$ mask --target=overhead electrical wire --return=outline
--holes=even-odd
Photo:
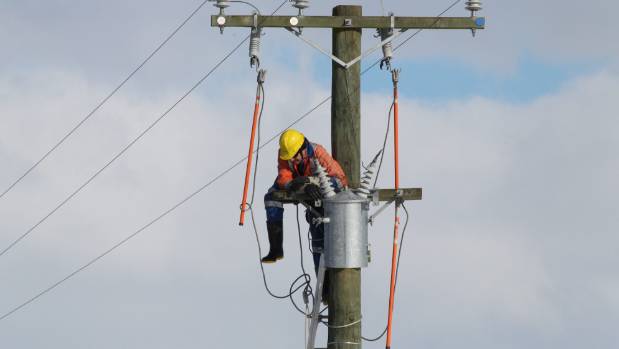
[[[97,177],[126,152],[163,119],[190,94],[204,82],[208,78],[231,56],[251,37],[248,35],[229,52],[184,94],[170,107],[160,116],[154,121],[135,138],[102,167],[97,171],[67,197],[63,200],[35,224],[6,247],[0,253],[0,257],[4,255],[56,212],[93,181]],[[282,7],[288,1],[284,1],[276,10],[274,13]]]
[[[110,99],[139,71],[188,23],[202,8],[209,0],[204,0],[188,17],[167,36],[165,40],[158,45],[132,72],[103,99],[83,118],[66,134],[54,145],[35,163],[0,194],[0,200],[9,192],[20,182],[27,176],[50,155],[59,147],[89,119]]]
[[[239,160],[193,192],[152,220],[101,254],[94,258],[65,277],[1,316],[0,315],[0,322],[8,317],[57,287],[98,261],[136,236],[183,205],[189,201],[240,165],[247,160],[247,155]],[[257,151],[267,146],[279,137],[284,131],[300,122],[310,115],[329,101],[332,97],[328,96],[307,112],[295,120],[285,128],[267,140],[264,144],[257,148]],[[380,63],[380,59],[362,71],[361,76]],[[437,16],[440,17],[462,0],[458,0],[440,14]],[[407,42],[423,30],[424,29],[420,29],[404,41]],[[288,0],[285,0],[274,12],[275,14]],[[245,42],[249,37],[248,35],[239,45]],[[403,45],[398,45],[394,50],[401,47]]]

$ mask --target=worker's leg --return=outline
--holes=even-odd
[[[313,258],[316,274],[319,266],[320,257],[322,253],[324,244],[324,228],[323,224],[314,224],[313,220],[316,218],[311,212],[310,210],[306,210],[306,220],[310,227],[311,243],[313,254]],[[314,208],[321,214],[323,213],[323,208]]]
[[[264,202],[266,211],[267,223],[267,229],[270,246],[269,253],[261,259],[263,263],[273,263],[283,258],[283,214],[284,210],[281,202],[272,199],[272,193],[273,191],[277,190],[275,183],[268,191],[264,198]]]

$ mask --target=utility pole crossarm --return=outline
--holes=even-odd
[[[400,188],[401,195],[396,195],[397,191],[393,189],[376,189],[378,200],[384,202],[392,200],[397,197],[400,197],[403,201],[414,200],[422,200],[422,188]],[[305,194],[296,194],[283,190],[272,192],[273,199],[285,203],[297,203],[301,201],[308,201],[312,200]]]
[[[257,22],[259,26],[265,28],[269,27],[276,28],[317,28],[348,29],[371,28],[391,28],[392,24],[392,18],[387,16],[273,16],[261,16],[237,15],[226,16],[214,15],[211,18],[211,26],[216,27],[254,27]],[[485,29],[485,17],[394,17],[393,26],[396,29]]]

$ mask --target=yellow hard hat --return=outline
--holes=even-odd
[[[304,135],[298,131],[292,129],[288,129],[280,136],[280,140],[279,142],[280,146],[279,153],[279,158],[286,161],[292,159],[302,147],[304,143],[305,139]]]

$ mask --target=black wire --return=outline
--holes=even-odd
[[[409,220],[409,214],[404,204],[401,204],[406,214],[406,221],[402,232],[396,265],[396,274],[394,282],[394,302],[395,300],[395,294],[397,283],[400,259],[404,237]],[[381,159],[376,178],[375,177],[374,188],[375,188],[383,161],[384,151],[389,131],[391,115],[391,111],[393,107],[393,102],[389,112],[387,130],[383,146],[383,151],[381,155]],[[402,42],[393,48],[395,51],[408,42],[425,29],[420,29],[416,31]],[[435,21],[431,26],[432,28],[439,21],[441,16],[450,10],[456,5],[461,2],[461,0],[457,0],[438,15]],[[372,338],[368,338],[361,336],[363,340],[370,342],[378,341],[387,333],[387,325],[383,332],[378,337]],[[362,71],[363,74],[371,69],[382,61],[378,60]]]
[[[57,287],[77,274],[86,269],[90,266],[127,242],[169,214],[174,211],[206,189],[240,165],[247,159],[247,156],[238,161],[215,177],[181,200],[142,227],[137,230],[113,246],[74,271],[59,281],[50,286],[16,307],[1,316],[0,321],[26,306]],[[287,128],[291,127],[305,118],[329,100],[327,98],[309,111],[291,123]],[[280,132],[268,140],[262,147],[271,143],[285,131],[285,129]],[[277,12],[287,1],[285,0],[273,13]],[[246,41],[247,37],[232,51],[238,49],[242,43]]]
[[[102,167],[97,171],[87,180],[34,225],[0,252],[0,257],[2,256],[27,236],[56,212],[87,186],[113,163],[118,159],[144,136],[152,129],[163,119],[179,104],[191,93],[198,87],[229,58],[232,54],[236,52],[247,39],[246,37],[231,51],[221,60],[170,107],[135,138]]]
[[[388,121],[386,130],[383,144],[381,152],[379,165],[377,171],[373,185],[374,190],[375,189],[378,181],[383,162],[386,146],[389,133],[390,130],[391,116],[395,103],[395,99],[394,99],[389,110],[388,115],[387,121]]]
[[[63,143],[110,99],[145,65],[149,62],[152,57],[156,54],[176,35],[179,30],[183,28],[188,21],[193,18],[196,13],[205,5],[208,0],[205,0],[154,50],[149,56],[144,60],[115,88],[92,110],[80,121],[33,165],[7,188],[0,195],[0,200],[20,182]]]
[[[0,321],[26,306],[57,287],[77,274],[104,257],[116,249],[120,247],[146,229],[177,209],[233,170],[244,162],[248,158],[245,156],[215,177],[167,210],[159,216],[152,220],[144,226],[122,240],[111,248],[107,250],[64,278],[57,282],[20,305],[14,308],[0,317]],[[283,132],[301,121],[328,102],[332,97],[328,96],[307,112],[295,120],[281,131],[274,135],[255,151],[257,151],[268,145],[278,138]],[[383,60],[381,59],[362,71],[360,75],[363,75]],[[275,12],[287,2],[286,0],[275,11]],[[412,39],[421,30],[411,36]],[[458,0],[451,8],[462,0]],[[445,10],[441,15],[446,12]]]
[[[261,246],[253,209],[253,205],[255,197],[257,176],[259,163],[261,143],[261,127],[262,117],[266,100],[266,96],[263,84],[261,82],[258,87],[258,92],[261,96],[261,104],[257,128],[257,146],[252,184],[252,190],[251,199],[248,207],[258,248],[258,252],[259,262],[265,289],[270,296],[277,299],[285,299],[289,298],[294,307],[301,313],[305,314],[297,305],[293,298],[294,294],[303,288],[304,294],[311,293],[311,276],[307,274],[304,267],[303,252],[300,229],[300,225],[297,205],[297,222],[299,233],[299,239],[301,267],[303,273],[294,280],[291,284],[287,295],[281,296],[274,293],[270,290],[266,277],[266,273],[262,261],[261,263],[262,254],[262,250]],[[299,286],[295,287],[301,278],[305,281]]]
[[[114,162],[119,158],[145,135],[153,128],[190,94],[206,80],[213,73],[248,40],[250,36],[248,35],[219,61],[219,62],[196,83],[180,98],[159,117],[153,122],[126,146],[93,175],[52,210],[35,224],[0,252],[0,257],[2,256],[27,236],[68,202],[84,188],[88,185]],[[287,1],[284,1],[273,13],[277,12]]]
[[[426,29],[422,28],[417,30],[396,46],[395,46],[393,50],[396,51],[420,33]],[[448,7],[443,11],[436,16],[436,19],[429,28],[434,27],[440,20],[442,15],[443,15],[450,10],[455,6],[463,0],[457,0]],[[377,65],[383,60],[381,58],[363,70],[362,75]]]

